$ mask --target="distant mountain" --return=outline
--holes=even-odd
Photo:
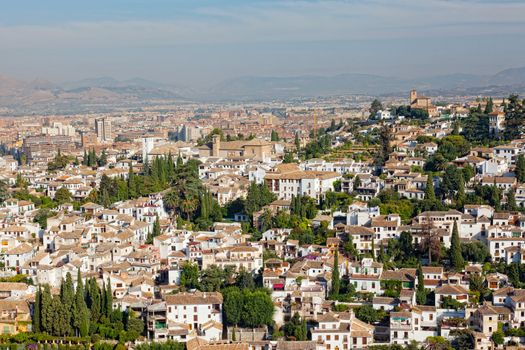
[[[26,82],[0,75],[0,109],[3,115],[62,113],[103,112],[125,108],[137,108],[161,101],[186,100],[181,95],[185,90],[177,87],[138,78],[122,81],[109,77],[101,77],[60,84],[56,84],[42,79],[37,79],[30,82]]]
[[[235,99],[239,100],[308,97],[353,94],[375,95],[404,93],[413,88],[421,90],[459,90],[481,88],[489,86],[508,87],[508,91],[514,91],[513,87],[525,87],[525,67],[504,70],[494,75],[453,74],[434,76],[416,79],[407,79],[366,74],[344,74],[332,76],[308,76],[286,77],[242,77],[225,81],[209,89],[205,95],[210,98],[221,99]]]
[[[512,92],[525,93],[525,67],[507,69],[492,75],[453,74],[434,76],[417,79],[408,79],[368,74],[342,74],[331,76],[310,75],[286,77],[266,77],[250,76],[227,80],[209,88],[198,90],[143,79],[138,77],[126,80],[118,80],[111,77],[100,77],[59,84],[40,79],[27,82],[0,75],[0,110],[4,115],[62,113],[102,112],[132,108],[136,109],[153,104],[189,101],[237,101],[282,99],[307,97],[321,97],[341,95],[406,95],[409,89],[415,88],[433,95],[452,96],[461,94],[503,96]]]
[[[512,68],[504,70],[492,76],[491,83],[497,85],[521,85],[525,84],[525,67],[520,67],[518,68]]]
[[[150,99],[175,99],[182,98],[181,94],[186,93],[185,89],[170,85],[156,82],[140,78],[133,78],[128,80],[120,81],[111,77],[101,77],[97,78],[86,79],[78,81],[68,82],[61,84],[62,89],[73,90],[80,88],[95,87],[107,90],[121,94],[130,94],[139,98]]]
[[[346,94],[374,94],[386,92],[400,91],[406,89],[406,85],[399,79],[367,74],[342,74],[334,76],[313,76],[281,77],[243,77],[236,79],[227,80],[211,88],[206,94],[211,98],[225,99],[280,98],[308,96],[322,96]]]

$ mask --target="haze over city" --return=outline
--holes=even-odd
[[[0,349],[58,350],[525,350],[525,1],[465,0],[19,0],[2,3],[0,20]]]
[[[238,1],[100,1],[24,1],[4,2],[0,16],[0,37],[1,47],[0,74],[24,80],[43,79],[58,83],[105,76],[123,79],[138,77],[165,83],[199,88],[208,87],[224,80],[245,76],[263,76],[334,75],[344,73],[366,73],[386,76],[416,78],[453,73],[494,74],[503,69],[522,66],[525,61],[525,4],[521,1],[462,0],[456,1],[437,0],[289,1]]]

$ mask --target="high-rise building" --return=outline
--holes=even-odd
[[[95,119],[95,129],[97,136],[97,138],[99,142],[103,142],[112,141],[111,121],[109,119],[105,118]]]

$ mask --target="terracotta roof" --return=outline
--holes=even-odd
[[[436,288],[435,293],[436,294],[437,294],[457,295],[462,294],[468,294],[468,292],[465,288],[461,286],[451,285],[446,284]]]
[[[167,295],[165,298],[167,304],[176,305],[195,305],[218,304],[222,304],[223,299],[222,294],[218,292],[206,293],[198,292],[193,293],[181,293],[173,295]]]

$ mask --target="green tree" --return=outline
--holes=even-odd
[[[57,154],[55,157],[52,161],[48,163],[48,170],[50,171],[61,170],[65,168],[70,162],[71,161],[70,157],[66,156],[67,155],[62,155],[60,151],[59,150]]]
[[[44,209],[39,209],[33,219],[33,221],[39,223],[39,224],[42,229],[46,229],[47,227],[47,219],[52,215],[50,210],[46,208],[42,208]]]
[[[182,267],[181,275],[180,280],[180,284],[187,289],[195,289],[199,287],[199,270],[198,265],[187,262]]]
[[[462,271],[464,267],[464,262],[463,257],[461,253],[461,244],[459,236],[457,221],[454,222],[451,239],[451,246],[449,252],[449,257],[451,265],[456,271]]]
[[[241,268],[238,273],[235,282],[236,286],[243,290],[247,289],[251,290],[255,288],[255,282],[251,273],[243,268]]]
[[[480,263],[485,263],[489,259],[490,253],[486,245],[478,241],[474,241],[467,243],[462,243],[461,246],[462,255],[465,261],[475,262]]]
[[[427,294],[424,284],[424,276],[422,270],[421,265],[418,265],[417,271],[418,285],[417,283],[416,298],[417,304],[422,305],[426,304]]]
[[[362,183],[360,178],[359,175],[356,175],[354,179],[353,185],[353,189],[355,190],[359,188],[360,186],[361,188]]]
[[[243,307],[243,295],[238,287],[228,287],[222,291],[223,297],[223,310],[225,318],[227,324],[235,326],[239,324],[241,320],[242,311]]]
[[[77,334],[83,337],[87,336],[89,332],[90,315],[84,297],[84,288],[81,274],[79,269],[77,273],[77,284],[75,294],[75,299],[73,307],[73,326],[75,327]]]
[[[60,297],[61,305],[64,309],[64,313],[63,317],[67,320],[66,324],[68,329],[66,331],[67,336],[72,334],[72,330],[70,326],[72,323],[72,316],[73,318],[72,312],[74,304],[75,292],[71,274],[68,271],[65,281],[62,281],[60,289]]]
[[[276,141],[280,141],[280,139],[278,133],[274,130],[272,130],[271,133],[271,141],[276,142]]]
[[[53,333],[54,312],[52,302],[53,299],[51,293],[49,285],[45,285],[42,291],[41,296],[41,316],[40,318],[41,330],[46,333],[52,335]]]
[[[101,154],[97,161],[98,165],[99,166],[103,166],[107,165],[108,161],[107,157],[107,153],[106,153],[105,149],[103,149]]]
[[[273,320],[274,306],[271,296],[264,290],[256,290],[252,291],[248,290],[244,290],[243,293],[244,304],[243,305],[243,311],[241,315],[242,322],[245,327],[255,328],[264,325],[273,325]]]
[[[374,323],[380,321],[385,315],[384,311],[376,310],[371,306],[373,305],[366,304],[357,308],[356,307],[355,315],[358,319],[364,322],[370,323]]]
[[[0,180],[0,204],[4,202],[9,196],[8,191],[8,187],[7,183],[3,180]]]
[[[283,162],[284,164],[295,163],[296,161],[292,152],[290,152],[286,151],[283,158]]]
[[[40,287],[39,286],[35,296],[35,297],[32,322],[33,328],[33,332],[37,332],[37,333],[41,331],[41,300],[42,292]]]
[[[52,298],[50,308],[51,308],[52,330],[50,334],[57,336],[65,336],[69,335],[70,331],[70,324],[69,313],[64,306],[61,301],[60,296],[56,296]]]
[[[21,173],[18,173],[16,177],[15,186],[15,187],[19,188],[24,189],[28,187],[28,183],[26,179],[24,178],[23,177]]]
[[[490,297],[490,295],[491,291],[485,286],[485,281],[484,277],[480,274],[479,273],[475,273],[470,275],[469,282],[469,287],[470,291],[479,293],[479,302],[481,303],[485,300]]]
[[[223,285],[227,283],[226,278],[227,278],[226,273],[223,269],[215,265],[212,265],[206,269],[201,271],[200,282],[200,288],[202,291],[211,292],[219,291]]]
[[[106,316],[109,317],[112,312],[113,308],[113,297],[110,280],[108,276],[107,286],[106,284],[104,302],[105,300],[105,305],[104,309],[106,310]]]
[[[390,126],[385,125],[380,129],[379,136],[379,142],[380,146],[376,155],[375,161],[376,165],[380,165],[380,166],[384,165],[389,156],[392,152],[392,148],[391,143],[393,137],[391,131]]]
[[[294,142],[296,149],[297,152],[299,152],[301,148],[301,143],[298,132],[296,132],[295,135]]]
[[[436,199],[434,188],[433,179],[433,178],[430,174],[428,175],[427,176],[427,182],[425,190],[425,199],[429,200],[430,201],[435,201]]]
[[[516,177],[519,183],[524,183],[525,181],[525,157],[523,154],[519,154],[517,158],[515,169],[515,171]]]
[[[160,223],[158,215],[156,215],[156,218],[154,222],[152,230],[148,235],[147,239],[146,240],[146,244],[153,244],[153,239],[161,235],[161,230]]]
[[[459,172],[458,188],[456,196],[456,205],[458,209],[462,209],[466,199],[465,190],[465,185],[462,172]]]
[[[485,114],[489,114],[493,112],[493,100],[491,96],[487,101],[484,112]]]
[[[383,107],[381,101],[377,99],[374,99],[371,104],[370,109],[370,116],[375,116],[375,115],[378,111],[383,109]]]
[[[90,278],[86,284],[86,302],[87,306],[91,313],[91,321],[94,323],[98,322],[101,318],[103,313],[102,310],[102,296],[100,288],[94,278]]]
[[[508,194],[507,197],[507,203],[506,205],[508,210],[511,211],[517,211],[518,209],[516,202],[515,195],[515,190],[513,189],[511,189]]]
[[[334,261],[332,269],[332,290],[331,292],[333,296],[335,296],[339,295],[340,287],[340,276],[339,269],[338,256],[338,252],[336,249],[334,256]]]
[[[498,330],[493,333],[491,338],[496,345],[499,346],[504,344],[504,339],[505,335],[503,331],[502,330]]]
[[[449,341],[444,338],[445,337],[439,336],[430,336],[432,337],[428,337],[425,341],[426,345],[423,349],[430,350],[452,350],[452,347]]]
[[[300,315],[296,312],[288,323],[285,324],[283,328],[285,336],[289,339],[292,338],[297,341],[303,341],[307,340],[307,331],[306,324],[305,320],[301,320]]]
[[[57,203],[62,204],[71,201],[71,193],[68,189],[64,187],[60,187],[55,193],[54,199]]]
[[[518,95],[512,95],[508,97],[508,101],[505,106],[505,123],[504,138],[508,140],[520,139],[523,134],[525,126],[525,112],[524,105],[522,101]]]

